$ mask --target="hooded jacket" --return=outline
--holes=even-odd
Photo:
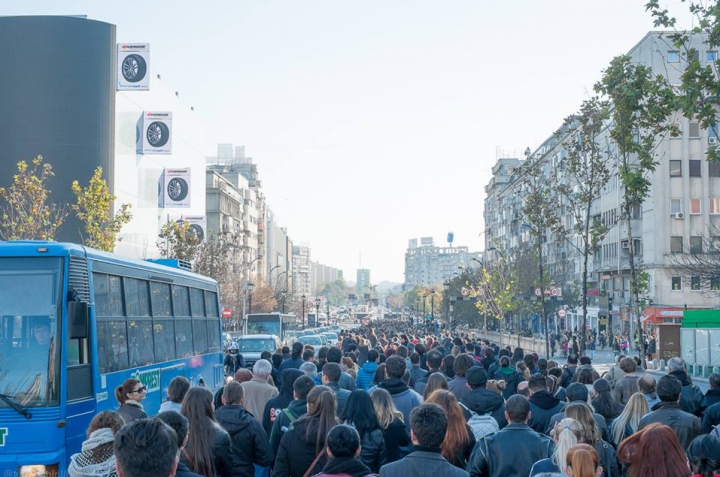
[[[681,381],[682,385],[680,407],[684,411],[696,415],[700,415],[702,407],[703,394],[699,387],[693,384],[691,379],[685,371],[674,371],[668,374],[676,377]]]
[[[265,468],[272,464],[273,458],[267,435],[260,423],[240,405],[225,405],[216,411],[216,420],[229,434],[232,445],[232,476],[237,477],[253,475],[255,471],[254,464]]]
[[[281,412],[277,414],[270,436],[270,444],[273,454],[277,454],[280,443],[283,436],[290,428],[293,423],[287,415],[284,409]],[[287,409],[290,414],[294,416],[296,420],[307,413],[307,399],[298,399],[291,402],[286,409]]]
[[[511,366],[507,367],[500,367],[494,374],[493,379],[498,380],[502,380],[506,382],[506,386],[502,393],[504,398],[507,399],[517,393],[517,386],[523,379],[521,375],[514,367]]]
[[[379,365],[375,362],[366,361],[357,373],[357,377],[356,382],[357,388],[361,389],[366,390],[371,386],[376,371]]]
[[[546,390],[542,390],[534,393],[529,397],[531,415],[528,424],[535,431],[541,433],[545,433],[549,426],[551,418],[556,414],[564,410],[565,404],[559,400]]]
[[[302,477],[320,453],[320,457],[315,465],[307,475],[314,475],[320,472],[324,467],[328,459],[323,442],[319,451],[316,447],[316,442],[317,434],[311,432],[309,436],[307,435],[309,418],[297,421],[294,429],[289,429],[283,436],[280,442],[277,453],[274,468],[272,473],[272,477]]]
[[[476,388],[471,390],[461,399],[461,403],[465,405],[469,410],[481,415],[489,414],[496,420],[501,430],[507,425],[507,421],[505,417],[505,402],[502,396],[485,388]],[[466,421],[470,419],[471,414],[464,410]]]
[[[293,390],[294,381],[305,373],[295,369],[285,369],[281,375],[282,383],[279,395],[273,398],[268,401],[263,412],[262,423],[264,429],[268,437],[270,436],[274,422],[283,409],[287,408],[294,399]]]
[[[368,467],[363,464],[360,460],[349,457],[342,458],[334,458],[329,460],[321,472],[313,477],[329,477],[333,476],[338,477],[372,477],[373,475]]]
[[[396,409],[403,414],[403,418],[407,429],[410,430],[410,414],[412,410],[423,402],[422,396],[407,386],[401,379],[396,378],[393,378],[380,382],[377,387],[387,390],[391,396]]]

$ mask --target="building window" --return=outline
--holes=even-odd
[[[716,291],[720,290],[720,277],[712,277],[710,280],[710,290],[715,291]]]
[[[690,122],[689,125],[688,132],[689,134],[689,138],[699,138],[700,136],[700,126],[699,122]]]
[[[714,215],[720,214],[720,198],[710,198],[709,201],[709,214]]]
[[[681,236],[672,236],[671,239],[671,253],[683,253],[683,237]]]
[[[690,199],[690,214],[693,215],[697,215],[701,214],[701,199],[696,198],[694,199]]]
[[[669,161],[670,169],[670,177],[681,177],[682,175],[682,161],[680,160],[671,160]]]
[[[671,214],[674,214],[673,215],[678,213],[683,212],[683,207],[682,198],[674,198],[672,199],[671,200]]]
[[[682,289],[682,282],[681,277],[677,276],[673,276],[675,277],[671,277],[671,283],[672,291],[681,291]]]
[[[701,177],[701,165],[702,161],[700,160],[690,160],[689,163],[689,176],[692,177]]]
[[[691,290],[694,291],[700,291],[701,289],[701,282],[700,277],[696,276],[692,276],[694,277],[691,277]]]
[[[716,51],[707,51],[706,54],[706,61],[709,62],[714,62],[718,60],[718,52]]]
[[[710,161],[712,162],[708,162],[708,173],[709,177],[720,177],[720,162],[716,161]]]
[[[668,51],[667,59],[668,63],[679,63],[680,61],[680,55],[679,51]]]
[[[690,250],[691,254],[701,254],[703,251],[703,241],[701,236],[691,236],[690,239]]]

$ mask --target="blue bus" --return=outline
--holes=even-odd
[[[169,381],[176,376],[185,376],[195,385],[218,389],[223,383],[221,329],[217,283],[211,279],[180,269],[149,262],[123,258],[74,244],[28,241],[24,242],[0,242],[0,468],[5,476],[28,477],[39,475],[55,477],[66,471],[71,454],[79,452],[91,419],[100,411],[118,409],[114,389],[130,376],[139,379],[149,392],[143,404],[148,415],[155,414],[166,397]]]
[[[289,332],[297,330],[297,318],[291,314],[284,314],[277,312],[271,313],[252,313],[246,315],[244,334],[270,334],[278,336],[283,344],[287,344],[290,337]]]

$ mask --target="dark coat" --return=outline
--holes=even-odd
[[[602,435],[602,439],[607,441],[611,441],[610,432],[605,417],[600,414],[593,412],[593,416],[595,420],[597,426],[600,430]],[[565,418],[564,412],[560,412],[551,417],[549,425],[545,433],[549,435],[549,433],[555,426],[558,422]],[[572,401],[575,402],[586,402],[584,401]]]
[[[267,435],[262,426],[256,419],[241,406],[237,405],[225,405],[215,413],[218,422],[229,434],[233,446],[232,459],[232,477],[239,477],[255,474],[254,464],[264,468],[272,465],[273,457]]]
[[[489,414],[496,420],[500,428],[504,428],[507,424],[505,416],[505,402],[502,396],[485,388],[475,388],[470,391],[461,401],[469,410],[478,414]],[[470,419],[471,415],[467,410],[464,410],[466,421]]]
[[[714,388],[708,390],[705,394],[701,403],[701,408],[703,411],[716,403],[720,402],[720,388]]]
[[[506,386],[502,393],[504,398],[507,399],[517,392],[517,387],[519,383],[523,381],[523,376],[513,367],[504,368],[500,367],[493,375],[493,379],[498,380],[502,380],[506,382]]]
[[[183,462],[178,462],[175,477],[203,477],[191,471],[187,465]]]
[[[322,471],[328,459],[322,442],[319,451],[316,447],[316,440],[317,434],[311,433],[308,439],[307,432],[308,419],[303,419],[296,422],[294,427],[286,432],[282,437],[277,453],[274,466],[272,473],[272,477],[302,477],[320,453],[320,456],[315,465],[311,470],[308,475],[314,475]]]
[[[720,424],[720,402],[712,405],[705,410],[702,422],[702,433],[707,434],[711,432],[713,428]]]
[[[415,366],[415,365],[410,368],[410,387],[414,387],[416,382],[421,378],[422,378],[428,374],[428,372],[420,367],[419,365]]]
[[[677,377],[681,381],[682,385],[680,407],[684,411],[699,416],[701,413],[701,404],[704,397],[699,387],[693,384],[690,377],[683,371],[675,371],[667,374]]]
[[[549,427],[550,421],[554,415],[564,410],[565,404],[559,400],[547,391],[538,391],[529,397],[531,415],[528,424],[533,430],[544,434]]]
[[[291,426],[292,422],[283,409],[276,417],[270,436],[270,442],[271,448],[274,454],[277,454],[280,443],[283,436]],[[286,409],[296,420],[307,413],[307,400],[303,399],[301,400],[295,400],[290,403]]]
[[[305,374],[301,371],[293,369],[288,369],[283,371],[281,376],[283,379],[279,395],[269,400],[266,404],[262,418],[262,425],[268,437],[271,435],[272,428],[277,416],[281,413],[283,409],[287,408],[293,400],[293,385],[296,378]]]
[[[701,422],[699,418],[682,410],[677,403],[665,402],[660,402],[653,407],[651,412],[645,415],[641,420],[639,424],[639,430],[652,423],[658,423],[670,426],[677,436],[681,446],[686,450],[694,438],[701,434]]]
[[[386,449],[383,432],[380,428],[378,428],[366,433],[361,437],[361,453],[359,458],[372,472],[377,473],[382,465],[386,464]]]
[[[144,419],[148,417],[142,406],[133,402],[127,402],[120,406],[117,412],[123,420],[125,424],[129,424],[129,423],[139,419]]]
[[[452,465],[439,453],[439,449],[435,451],[423,448],[419,448],[401,460],[387,464],[380,469],[380,477],[399,477],[418,476],[449,477],[469,477],[467,472]]]
[[[337,416],[341,415],[343,411],[348,398],[351,392],[346,389],[341,388],[337,382],[329,382],[326,386],[332,389],[335,394],[336,398],[337,406],[336,405]]]
[[[403,421],[396,417],[386,429],[383,429],[383,434],[386,450],[386,463],[394,462],[400,459],[400,448],[409,446],[411,443],[410,435]]]
[[[233,477],[232,469],[233,463],[233,452],[231,440],[228,433],[216,422],[212,422],[214,435],[213,439],[212,452],[215,470],[216,475],[220,477]],[[181,452],[181,462],[186,463],[191,470],[192,465],[188,458],[187,452]],[[189,452],[188,446],[184,449]]]
[[[484,437],[478,442],[468,464],[468,470],[471,477],[512,477],[529,475],[531,468],[535,462],[550,457],[554,449],[554,444],[549,437],[534,431],[524,423],[511,423],[502,430]]]

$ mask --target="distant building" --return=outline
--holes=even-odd
[[[370,269],[358,269],[356,277],[357,277],[355,286],[356,294],[358,299],[362,299],[365,294],[371,294],[370,285]],[[373,298],[372,296],[369,298]]]
[[[422,237],[420,241],[421,245],[418,248],[416,239],[410,239],[408,248],[405,257],[405,289],[411,289],[416,286],[430,286],[442,283],[452,278],[460,266],[467,267],[480,266],[475,260],[482,261],[482,254],[478,252],[469,252],[467,247],[441,247],[435,246],[432,237]]]

